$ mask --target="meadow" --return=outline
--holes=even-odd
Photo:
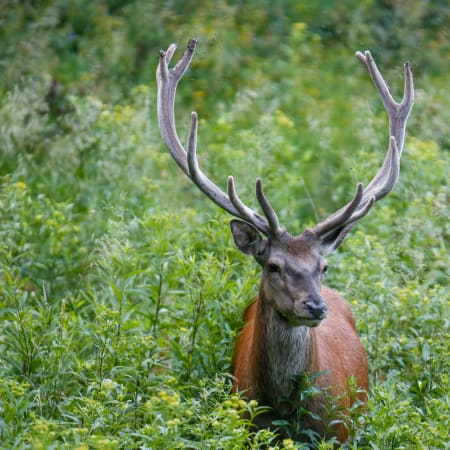
[[[415,78],[416,102],[408,124],[399,182],[392,193],[376,205],[328,261],[327,285],[340,291],[351,304],[369,360],[371,384],[367,411],[353,413],[347,449],[450,449],[450,255],[450,98],[448,91],[450,9],[445,1],[325,1],[206,1],[80,0],[5,1],[0,8],[0,397],[0,449],[177,449],[306,448],[292,440],[274,441],[274,431],[252,429],[241,413],[257,414],[263,405],[247,404],[231,391],[231,361],[235,340],[243,324],[242,313],[258,290],[259,267],[234,247],[227,216],[202,195],[175,165],[161,141],[156,115],[156,69],[159,49],[178,43],[177,58],[192,35],[199,39],[197,55],[178,89],[176,114],[180,137],[186,135],[191,111],[196,109],[200,118],[198,156],[203,169],[222,188],[229,174],[234,175],[241,198],[254,207],[254,178],[262,177],[267,194],[286,228],[297,234],[349,201],[358,181],[370,181],[383,159],[388,143],[387,117],[372,82],[353,52],[370,49],[398,101],[402,91],[404,61],[410,60]],[[332,450],[334,442],[317,439],[315,448]]]

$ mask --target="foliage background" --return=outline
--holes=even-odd
[[[168,157],[157,130],[154,75],[158,50],[176,41],[181,49],[192,35],[199,39],[198,54],[178,90],[177,113],[180,135],[185,136],[190,109],[200,113],[199,157],[206,174],[223,186],[228,175],[234,174],[243,199],[253,202],[253,178],[262,176],[269,196],[287,227],[296,233],[349,200],[357,181],[368,181],[381,163],[387,144],[387,118],[367,75],[352,53],[369,48],[398,97],[402,87],[401,61],[412,61],[416,87],[416,103],[409,123],[400,183],[369,215],[329,260],[333,269],[326,283],[344,293],[351,303],[370,362],[372,387],[366,416],[355,416],[348,448],[393,449],[449,449],[449,246],[450,98],[448,94],[450,8],[447,1],[403,0],[326,1],[233,1],[55,0],[0,2],[0,271],[0,444],[2,448],[200,448],[258,448],[272,440],[271,432],[252,433],[238,413],[243,409],[258,411],[230,394],[231,358],[234,340],[242,324],[241,313],[257,290],[258,269],[232,246],[227,217],[198,193]],[[297,445],[288,440],[274,445],[292,449]],[[332,448],[332,443],[316,442],[318,448]]]

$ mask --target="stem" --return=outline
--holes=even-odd
[[[200,292],[194,310],[192,331],[188,349],[187,357],[188,365],[186,380],[189,380],[192,370],[192,363],[196,340],[197,334],[199,327],[200,318],[203,306],[203,294],[201,290]]]
[[[156,303],[154,321],[153,320],[152,333],[154,334],[156,333],[159,317],[159,313],[162,306],[163,294],[162,296],[163,286],[163,265],[162,260],[160,263],[160,267],[158,277],[158,287]]]

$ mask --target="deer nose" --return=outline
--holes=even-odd
[[[318,301],[309,300],[305,302],[305,306],[308,311],[314,319],[323,319],[326,315],[327,309],[327,305],[322,301],[318,302]]]

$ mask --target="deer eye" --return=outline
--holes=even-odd
[[[269,273],[281,273],[281,269],[280,266],[275,263],[269,263],[268,265],[268,269]]]
[[[328,264],[325,264],[322,268],[322,272],[323,274],[327,273],[328,269]]]

